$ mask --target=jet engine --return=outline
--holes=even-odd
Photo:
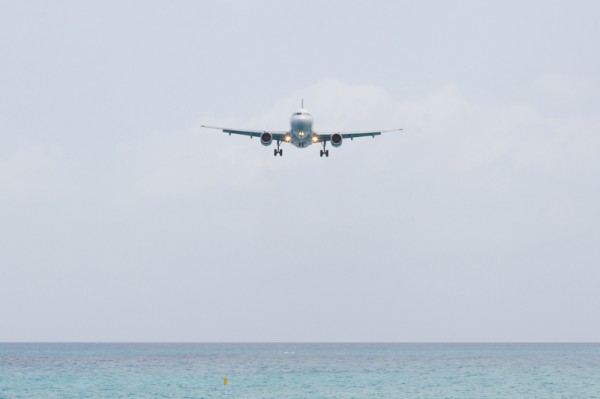
[[[336,133],[331,136],[331,145],[334,147],[340,147],[342,144],[342,135],[338,133]]]
[[[273,137],[271,133],[265,132],[261,134],[260,139],[262,145],[267,146],[271,145]]]

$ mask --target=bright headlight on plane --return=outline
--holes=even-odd
[[[312,141],[316,143],[316,141],[317,143],[319,139],[318,136],[316,136],[316,135],[312,137]]]
[[[285,137],[285,141],[288,142],[292,141],[291,140],[291,136],[290,135],[286,135]]]

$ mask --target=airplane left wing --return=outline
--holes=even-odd
[[[201,125],[201,127],[206,128],[222,130],[223,133],[242,135],[252,137],[260,137],[264,133],[269,133],[273,136],[273,140],[284,141],[287,131],[278,131],[256,130],[244,130],[213,126]]]
[[[359,137],[365,137],[369,136],[374,137],[383,133],[395,131],[400,131],[404,129],[386,129],[388,130],[368,131],[352,131],[320,132],[314,132],[317,138],[316,142],[322,142],[331,141],[331,137],[336,134],[342,135],[342,138],[346,139],[348,138],[352,140]]]

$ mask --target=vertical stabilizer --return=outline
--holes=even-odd
[[[303,98],[302,97],[301,104],[301,108],[304,108],[303,102]]]

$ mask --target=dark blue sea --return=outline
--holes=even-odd
[[[118,344],[96,343],[2,343],[0,347],[0,398],[327,398],[581,398],[600,398],[600,344],[296,344],[292,343],[256,344],[210,344],[126,343]]]

